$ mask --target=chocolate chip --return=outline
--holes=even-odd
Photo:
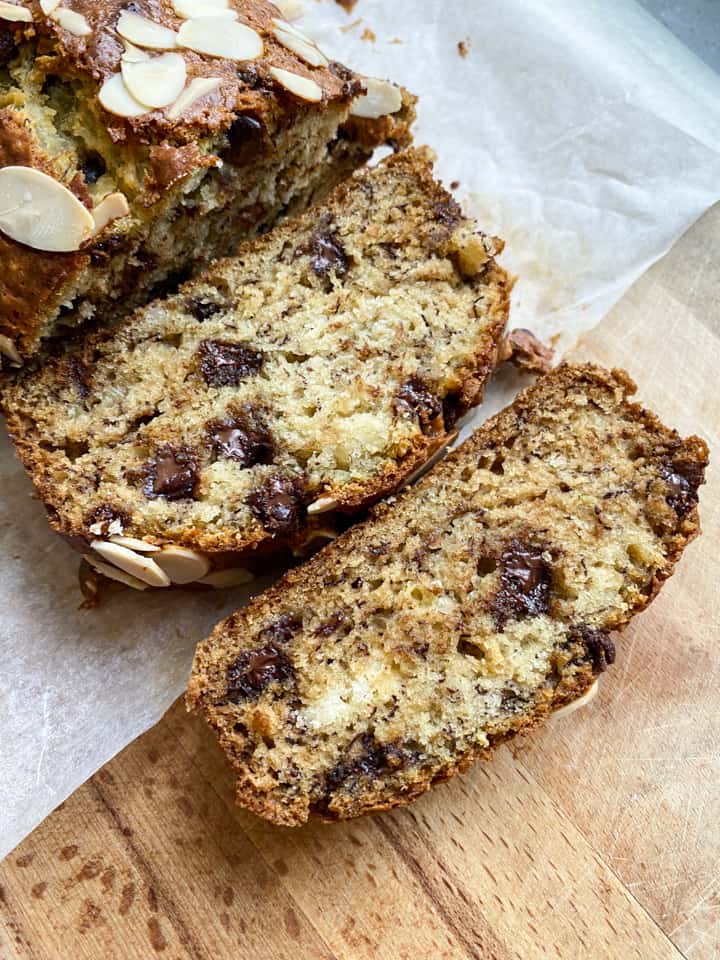
[[[337,632],[345,622],[347,616],[341,611],[336,611],[314,631],[314,636],[327,638]]]
[[[14,58],[17,52],[17,48],[13,32],[9,30],[0,28],[0,67],[4,66]]]
[[[197,297],[190,297],[185,302],[185,306],[188,312],[199,322],[203,322],[213,316],[220,312],[224,309],[222,305],[214,302],[204,300]]]
[[[125,253],[129,251],[132,244],[131,239],[126,235],[113,234],[105,239],[96,243],[92,248],[90,253],[91,265],[100,265],[105,263],[114,256],[120,253]]]
[[[331,769],[325,779],[323,798],[312,806],[321,816],[332,816],[329,806],[333,795],[341,787],[347,791],[352,790],[358,779],[374,780],[386,772],[400,769],[420,760],[420,752],[394,744],[383,744],[377,741],[372,733],[365,733],[357,736],[350,744],[342,760]]]
[[[241,379],[257,375],[261,368],[264,360],[264,355],[246,344],[215,340],[203,340],[199,346],[200,367],[204,378],[208,386],[220,387],[227,386],[237,386]]]
[[[254,161],[267,150],[268,143],[267,132],[264,123],[256,117],[249,114],[238,115],[228,130],[227,135],[228,146],[221,153],[221,158],[237,166],[244,166]]]
[[[226,698],[232,702],[256,698],[271,684],[293,682],[295,678],[294,667],[285,653],[273,643],[268,643],[262,647],[242,653],[226,670],[227,685]]]
[[[331,271],[338,275],[345,275],[349,268],[349,258],[336,233],[323,227],[314,233],[311,239],[311,266],[316,275],[322,277],[327,276]]]
[[[92,151],[83,158],[80,168],[86,184],[95,184],[106,172],[106,164],[104,159],[99,153]]]
[[[698,488],[704,481],[704,464],[684,459],[675,459],[661,469],[661,474],[667,485],[666,501],[672,508],[679,518],[686,516],[698,502]]]
[[[441,401],[429,388],[427,384],[418,376],[413,376],[402,385],[394,402],[395,409],[402,414],[412,414],[419,419],[421,431],[425,435],[433,436],[444,431],[443,410]]]
[[[591,628],[586,626],[580,626],[572,629],[569,638],[570,642],[579,642],[584,646],[588,657],[592,663],[594,674],[603,673],[609,665],[614,664],[616,657],[615,646],[608,632],[604,630]]]
[[[74,357],[68,361],[68,377],[80,398],[84,399],[90,394],[90,375],[88,367],[77,357]]]
[[[513,539],[509,547],[502,555],[500,561],[501,568],[500,585],[497,593],[491,604],[491,610],[499,630],[503,630],[508,621],[528,616],[537,616],[547,613],[549,608],[552,573],[551,564],[543,557],[544,549],[530,544],[526,544],[517,539]]]
[[[102,524],[102,534],[107,535],[109,525],[115,521],[119,521],[123,528],[130,526],[130,518],[129,514],[122,510],[108,504],[104,504],[93,509],[85,518],[85,525],[88,529],[96,524]]]
[[[463,218],[462,210],[459,204],[452,197],[448,197],[445,201],[434,203],[433,211],[437,220],[450,229],[454,228]]]
[[[303,625],[300,617],[296,614],[286,613],[271,623],[261,631],[263,636],[276,643],[287,643],[295,634],[301,630]]]
[[[159,448],[154,459],[146,466],[146,478],[144,490],[146,496],[153,499],[161,496],[170,501],[193,498],[199,477],[199,461],[194,451],[187,447],[176,447],[166,445]]]
[[[260,414],[251,407],[246,405],[235,417],[212,422],[208,426],[208,431],[214,451],[220,457],[232,460],[245,469],[261,463],[271,463],[275,450],[272,437]]]
[[[347,67],[341,63],[336,61],[331,61],[328,66],[329,72],[340,79],[346,81],[351,81],[355,79],[354,73]]]
[[[272,93],[271,88],[267,76],[261,73],[255,65],[251,64],[247,64],[237,68],[236,73],[239,80],[251,89],[266,93]]]
[[[305,513],[305,509],[302,500],[302,488],[299,479],[285,476],[273,475],[261,486],[251,492],[246,501],[255,517],[261,524],[265,530],[273,534],[290,535],[298,530]]]

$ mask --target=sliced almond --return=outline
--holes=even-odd
[[[204,17],[197,19],[184,21],[178,32],[178,45],[203,54],[238,61],[253,60],[263,55],[263,40],[258,33],[244,24],[215,17]]]
[[[5,335],[0,335],[0,353],[8,359],[15,365],[22,366],[22,359],[13,340]]]
[[[173,5],[176,15],[183,19],[194,19],[212,17],[220,17],[232,19],[237,18],[237,12],[229,8],[229,0],[173,0]]]
[[[109,579],[119,582],[134,589],[143,591],[148,589],[148,585],[140,580],[122,571],[115,567],[100,561],[91,555],[87,554],[82,557],[96,571]]]
[[[122,74],[116,74],[105,81],[99,93],[99,102],[108,112],[121,117],[130,118],[140,116],[149,112],[149,108],[136,100],[127,89]]]
[[[118,535],[122,535],[124,527],[123,521],[119,518],[115,518],[108,524],[107,531],[108,536]]]
[[[93,209],[92,214],[95,224],[93,236],[97,235],[107,224],[117,219],[127,216],[130,212],[130,208],[127,199],[124,194],[117,192],[107,196]]]
[[[204,577],[198,582],[212,587],[218,589],[244,585],[252,582],[256,579],[251,572],[243,568],[230,568],[212,572]]]
[[[282,45],[295,54],[311,66],[328,66],[329,60],[309,38],[305,39],[294,32],[292,33],[285,29],[281,29],[276,27],[274,32],[277,39]]]
[[[302,99],[311,102],[318,102],[322,100],[322,89],[315,81],[295,73],[279,68],[272,67],[269,72],[277,82],[288,91]]]
[[[32,15],[29,9],[11,3],[0,0],[0,19],[15,22],[32,22]]]
[[[551,715],[553,720],[568,715],[585,706],[593,700],[597,694],[599,689],[599,681],[596,679],[590,688],[579,698],[565,705],[554,711]]]
[[[279,10],[284,18],[289,21],[297,19],[301,17],[304,11],[304,5],[302,0],[274,0],[274,4]]]
[[[120,535],[114,535],[109,537],[110,541],[131,550],[143,553],[152,553],[160,551],[161,547],[136,538],[128,537]]]
[[[158,587],[168,587],[171,582],[166,573],[152,560],[116,543],[97,540],[91,543],[93,550],[112,565],[151,586]]]
[[[92,29],[84,16],[76,11],[61,7],[57,7],[50,14],[52,20],[56,22],[64,29],[76,36],[81,37],[91,35]]]
[[[179,585],[195,582],[200,580],[208,574],[211,568],[209,560],[203,555],[187,548],[176,546],[165,547],[154,559],[169,577],[172,582]]]
[[[58,181],[44,173],[33,168],[20,166],[8,166],[0,170],[0,230],[12,239],[38,250],[53,252],[65,252],[76,251],[91,235],[94,228],[94,221],[90,213],[68,188]]]
[[[60,5],[61,0],[40,0],[40,7],[44,14],[48,15]]]
[[[160,50],[173,49],[177,44],[177,34],[172,30],[131,11],[125,10],[120,15],[117,26],[117,32],[123,38],[140,47]]]
[[[182,55],[177,53],[166,53],[144,61],[121,61],[122,76],[129,93],[139,102],[149,107],[157,109],[171,105],[178,97],[184,88],[187,74],[185,61]]]
[[[150,54],[124,39],[123,40],[123,44],[125,49],[121,58],[122,61],[135,62],[144,61],[150,59]]]
[[[315,515],[320,514],[334,510],[339,506],[338,501],[332,498],[326,497],[319,499],[308,506],[307,511],[308,515]]]
[[[191,82],[167,111],[167,117],[173,120],[178,118],[198,100],[220,87],[223,82],[221,78],[195,78]]]
[[[367,90],[366,94],[355,99],[350,111],[353,116],[370,119],[377,119],[398,112],[402,106],[402,97],[400,89],[388,81],[371,78],[364,78],[363,83]]]

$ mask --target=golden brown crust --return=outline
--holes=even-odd
[[[682,439],[653,414],[629,400],[636,387],[625,372],[586,365],[562,366],[534,384],[396,502],[375,506],[369,518],[223,623],[198,647],[187,696],[188,708],[202,714],[217,733],[238,777],[237,802],[277,824],[300,825],[313,815],[332,821],[402,805],[480,759],[487,759],[500,743],[543,722],[551,712],[583,695],[615,654],[609,631],[622,631],[633,615],[649,604],[691,540],[700,532],[696,495],[708,458],[707,444],[698,437]],[[397,726],[383,719],[379,695],[368,735],[362,724],[347,727],[351,745],[343,747],[330,714],[321,713],[328,728],[312,726],[317,694],[312,684],[323,685],[318,664],[340,662],[330,688],[334,690],[344,669],[354,670],[373,632],[362,625],[376,614],[367,593],[347,589],[351,577],[375,582],[407,533],[405,525],[457,498],[461,476],[472,487],[473,470],[487,470],[497,450],[509,474],[495,496],[519,501],[519,531],[528,523],[541,523],[554,558],[557,598],[548,606],[550,619],[517,635],[524,646],[538,630],[557,629],[545,679],[528,702],[488,726],[486,743],[477,737],[430,762],[419,745],[422,762],[413,760]],[[554,544],[553,520],[564,515],[547,511],[543,497],[529,499],[535,477],[531,465],[521,485],[522,470],[512,456],[518,445],[530,452],[547,410],[551,446],[538,447],[539,462],[557,461],[559,477],[582,490],[575,530],[596,518],[581,540],[589,564],[609,549],[608,523],[619,532],[616,557],[634,560],[617,604],[605,593],[589,607],[600,574],[592,574],[587,600],[566,582],[567,570],[581,568],[562,555],[573,548]],[[606,486],[589,487],[589,479],[605,469],[594,448],[578,448],[579,474],[562,465],[569,446],[561,446],[555,417],[571,397],[575,419],[586,416],[592,440],[609,423],[607,457],[613,464]],[[406,584],[396,605],[382,593],[384,631],[397,622],[395,645],[407,629],[407,643],[419,642],[405,610],[423,583],[421,553],[411,549]],[[361,612],[350,633],[358,647],[352,657],[345,652],[343,634],[329,633],[325,648],[319,640],[329,611],[340,610],[349,618],[348,595],[356,596]],[[283,671],[256,693],[247,658],[266,652],[269,636],[285,658]],[[266,751],[254,745],[253,716],[263,716],[264,739],[280,744],[284,729],[281,717],[290,718],[292,748],[279,752],[272,778],[267,776]],[[453,632],[439,636],[430,607],[424,607],[428,641],[439,650],[431,669],[443,685],[442,668],[455,656]],[[493,521],[480,520],[463,551],[451,556],[478,555],[475,541],[485,523],[491,543]],[[407,683],[427,668],[422,656],[411,667],[395,660]],[[611,522],[603,516],[618,497],[632,497]],[[387,560],[372,560],[372,550],[385,541],[393,543]],[[448,567],[442,588],[458,595],[454,570]],[[276,629],[290,613],[298,620],[291,635]],[[442,525],[425,549],[439,550],[445,535]],[[492,507],[507,523],[508,509],[500,502]],[[454,524],[461,522],[459,508],[448,507]],[[609,559],[608,568],[612,584],[618,561]],[[420,704],[426,688],[418,686],[413,695]],[[489,593],[491,609],[498,609],[497,593]],[[358,674],[354,671],[343,684],[348,691]],[[448,689],[446,706],[452,718],[453,699]],[[379,732],[387,722],[393,740]],[[374,647],[368,664],[375,664],[379,655]],[[290,715],[285,713],[286,695],[293,705]],[[482,501],[490,512],[490,494]],[[506,620],[497,629],[505,637]]]

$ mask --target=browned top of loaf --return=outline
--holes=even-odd
[[[213,725],[238,776],[238,802],[276,822],[295,826],[314,814],[333,820],[406,803],[518,732],[542,721],[550,711],[579,696],[615,657],[610,631],[619,630],[652,599],[699,528],[697,501],[707,462],[707,445],[696,436],[684,439],[627,397],[636,388],[624,372],[583,365],[563,366],[543,378],[395,502],[378,505],[371,516],[219,626],[197,650],[187,701]]]

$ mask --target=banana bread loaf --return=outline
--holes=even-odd
[[[228,582],[217,573],[285,547],[298,551],[353,512],[395,489],[450,439],[456,419],[478,401],[495,360],[507,318],[509,282],[493,257],[502,244],[476,231],[452,198],[433,180],[431,164],[423,151],[408,150],[358,174],[337,189],[327,203],[247,244],[236,259],[222,261],[168,299],[151,304],[115,331],[102,331],[66,348],[37,371],[28,366],[5,392],[3,402],[11,434],[56,530],[87,554],[103,574],[114,564],[138,586],[192,582]]]
[[[187,700],[214,727],[236,772],[238,803],[279,824],[298,825],[314,814],[327,819],[346,818],[403,804],[492,751],[498,744],[590,691],[594,676],[615,660],[611,631],[622,629],[634,614],[648,605],[699,528],[696,496],[708,457],[705,442],[695,437],[684,440],[626,397],[635,389],[625,373],[588,366],[562,366],[541,379],[398,500],[378,505],[368,521],[355,527],[222,624],[197,649]]]
[[[371,81],[376,94],[366,97],[364,82],[341,64],[329,61],[297,27],[281,20],[278,8],[266,0],[5,0],[0,3],[0,300],[0,351],[13,365],[35,352],[41,340],[94,317],[104,324],[170,289],[215,257],[233,252],[239,240],[264,231],[282,214],[298,212],[367,160],[375,146],[390,140],[395,146],[408,144],[414,101],[393,85]]]

